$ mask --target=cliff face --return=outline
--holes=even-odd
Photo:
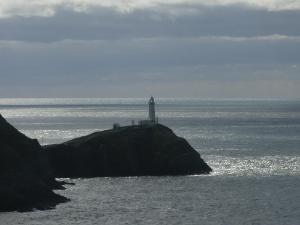
[[[122,127],[115,130],[109,130],[95,133],[66,142],[61,144],[45,146],[46,151],[56,177],[86,177],[109,176],[130,176],[153,175],[174,175],[197,174],[209,173],[211,169],[202,159],[197,151],[192,148],[185,139],[178,137],[168,128],[159,124],[151,126],[134,126]]]
[[[52,189],[63,187],[57,182],[56,182],[49,166],[46,154],[37,141],[27,137],[12,126],[0,115],[0,211],[13,211],[11,210],[26,211],[34,208],[41,209],[51,208],[58,203],[66,201],[67,199],[54,193]]]

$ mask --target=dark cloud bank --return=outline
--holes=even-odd
[[[152,94],[163,97],[238,98],[300,98],[300,14],[298,10],[272,11],[241,6],[213,7],[195,6],[191,14],[182,10],[182,6],[178,6],[167,13],[159,10],[141,9],[126,13],[107,8],[96,8],[87,12],[76,12],[64,9],[58,9],[55,15],[48,17],[13,17],[0,19],[0,97],[143,97]]]

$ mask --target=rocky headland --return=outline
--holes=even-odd
[[[192,148],[186,140],[175,135],[172,130],[167,127],[160,124],[153,124],[151,125],[132,126],[120,127],[116,129],[98,132],[60,144],[44,146],[49,160],[54,172],[55,177],[82,177],[125,176],[153,176],[174,175],[207,174],[213,170],[203,161],[198,152]]]
[[[68,201],[68,199],[53,192],[54,189],[63,189],[62,183],[57,182],[55,178],[71,177],[76,178],[130,176],[155,176],[174,175],[207,174],[213,170],[203,161],[198,152],[192,148],[186,140],[175,135],[171,129],[160,124],[150,124],[135,126],[118,127],[115,129],[98,132],[71,140],[61,144],[50,145],[42,147],[37,140],[28,138],[11,125],[0,115],[0,211],[28,211],[34,209],[52,209],[56,204]]]
[[[43,150],[38,141],[27,137],[12,126],[0,115],[0,211],[28,211],[34,209],[46,209],[53,208],[56,204],[67,201],[68,199],[53,192],[53,189],[60,189],[64,187],[61,184],[55,180],[52,170],[49,164],[45,150]]]

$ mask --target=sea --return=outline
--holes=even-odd
[[[76,184],[66,186],[66,190],[55,191],[71,199],[70,202],[59,204],[55,209],[44,211],[0,213],[0,225],[7,225],[57,225],[81,224],[86,225],[104,224],[115,225],[123,224],[134,225],[182,225],[300,225],[300,100],[279,100],[269,99],[261,100],[247,99],[221,100],[186,98],[156,98],[156,112],[159,122],[169,127],[179,136],[186,138],[212,168],[213,172],[209,175],[150,177],[133,177],[111,178],[107,177],[87,179],[63,179]],[[56,99],[44,98],[27,99],[0,99],[0,113],[11,123],[29,137],[38,139],[42,145],[59,143],[94,132],[112,128],[114,123],[119,123],[122,127],[147,118],[148,98],[88,98],[80,99],[62,98]]]

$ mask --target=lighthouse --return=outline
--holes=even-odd
[[[155,104],[153,96],[152,95],[148,103],[149,105],[149,120],[154,123],[155,123],[156,119],[155,114]]]
[[[158,119],[155,114],[155,105],[154,98],[152,95],[148,102],[149,110],[148,115],[148,119],[146,120],[141,120],[138,122],[140,126],[152,126],[158,123]]]

